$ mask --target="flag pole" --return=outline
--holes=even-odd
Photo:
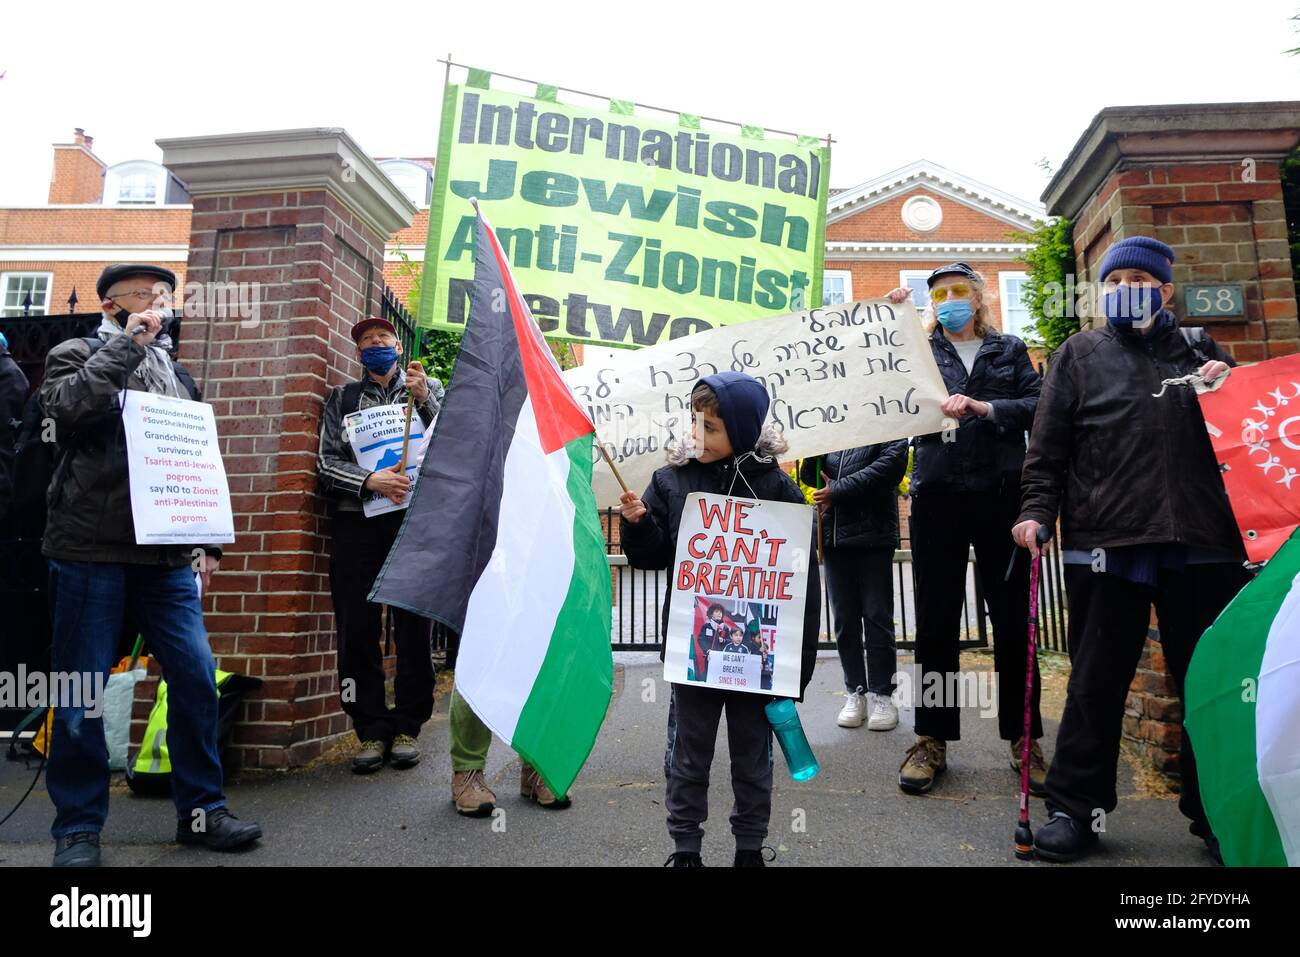
[[[612,472],[625,493],[631,492],[629,488],[622,477],[608,453],[603,442],[597,433],[593,433],[596,441],[600,448],[601,453]]]
[[[824,564],[823,547],[823,517],[821,509],[819,505],[816,509],[817,517],[817,552],[819,564]]]
[[[631,491],[609,455],[598,433],[593,428],[593,436],[596,443],[599,447],[602,455],[625,494]],[[566,351],[571,361],[577,364],[577,357],[569,340],[562,340]]]
[[[408,392],[408,399],[405,412],[405,428],[401,456],[396,474],[405,475],[414,405],[414,397],[413,393]]]

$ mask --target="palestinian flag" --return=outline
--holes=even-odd
[[[1300,866],[1300,534],[1294,532],[1254,580],[1241,591],[1199,641],[1187,674],[1185,690],[1186,713],[1185,725],[1193,745],[1203,803],[1226,864],[1236,866]]]
[[[513,279],[497,236],[480,213],[477,221],[475,277],[469,315],[453,378],[400,531],[369,598],[443,622],[461,634],[456,671],[456,689],[480,719],[531,764],[557,796],[564,796],[589,755],[612,694],[610,576],[592,483],[594,425],[571,393]]]

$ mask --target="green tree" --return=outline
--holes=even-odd
[[[416,350],[417,357],[425,367],[428,374],[439,379],[446,387],[450,383],[460,344],[460,337],[451,331],[432,329],[420,329],[419,345]],[[412,316],[418,316],[423,276],[422,263],[413,262],[399,247],[396,251],[401,262],[395,274],[410,281],[405,304]]]
[[[1011,234],[1014,241],[1026,243],[1031,247],[1019,261],[1026,263],[1027,278],[1021,289],[1022,302],[1032,316],[1035,338],[1051,353],[1071,335],[1079,330],[1079,321],[1066,290],[1074,288],[1066,282],[1075,273],[1075,259],[1072,241],[1072,223],[1063,216],[1041,224],[1032,232],[1015,232]]]
[[[429,374],[441,380],[446,387],[450,384],[460,346],[460,334],[444,329],[422,329],[417,355]],[[422,292],[423,264],[412,261],[406,253],[399,248],[396,252],[400,260],[396,275],[409,281],[405,305],[412,315],[417,317]],[[548,346],[561,368],[567,370],[579,364],[574,350],[568,342],[548,340]]]

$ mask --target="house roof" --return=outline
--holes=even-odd
[[[1046,209],[1041,203],[1022,199],[955,172],[925,159],[920,160],[848,189],[829,190],[827,223],[833,223],[921,186],[1021,228],[1032,228],[1036,222],[1047,218]]]

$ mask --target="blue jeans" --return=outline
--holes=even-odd
[[[127,612],[139,626],[149,652],[160,662],[168,688],[167,746],[172,767],[172,789],[178,817],[187,821],[196,807],[207,813],[224,805],[222,770],[217,747],[218,696],[215,684],[215,663],[209,646],[193,572],[189,567],[169,568],[154,566],[50,560],[50,597],[53,626],[51,671],[106,676],[113,665]],[[101,718],[87,716],[85,707],[56,707],[46,785],[57,812],[51,833],[55,840],[71,833],[101,831],[107,818],[109,790],[108,752]]]

